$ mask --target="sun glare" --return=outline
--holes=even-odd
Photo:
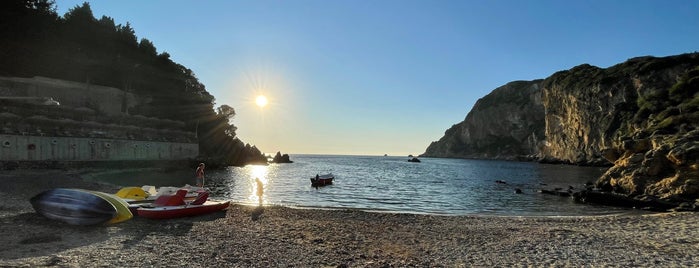
[[[256,102],[257,106],[261,107],[261,108],[266,106],[268,104],[268,100],[265,96],[261,95],[260,95],[256,98]]]

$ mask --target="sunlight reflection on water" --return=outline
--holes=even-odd
[[[586,182],[595,180],[606,168],[553,165],[544,165],[536,163],[425,158],[421,163],[407,163],[407,158],[372,156],[334,156],[300,155],[294,157],[294,164],[271,164],[267,166],[248,166],[241,168],[232,167],[224,171],[218,171],[212,180],[227,188],[224,196],[236,202],[253,205],[259,204],[255,180],[258,176],[263,182],[263,204],[302,207],[349,208],[404,212],[456,215],[475,214],[516,215],[592,215],[629,212],[621,209],[576,204],[569,199],[539,194],[537,190],[543,187],[580,187]],[[311,186],[309,179],[316,174],[324,174],[330,172],[336,175],[334,184],[316,189]],[[494,180],[505,180],[508,184],[495,184]],[[514,194],[516,188],[522,189],[523,194]]]
[[[264,194],[267,189],[269,184],[268,175],[270,166],[258,165],[249,165],[243,168],[247,169],[250,174],[248,180],[249,187],[248,202],[245,203],[256,203],[261,205],[265,205],[269,204]],[[260,183],[256,182],[259,180]]]

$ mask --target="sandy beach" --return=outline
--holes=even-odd
[[[83,181],[76,172],[40,171],[4,171],[0,176],[0,196],[4,201],[0,206],[0,267],[27,267],[46,266],[69,267],[354,267],[579,267],[593,266],[614,267],[690,267],[699,263],[699,213],[669,213],[642,215],[617,215],[586,217],[504,217],[482,216],[440,216],[405,214],[375,213],[351,210],[296,209],[281,207],[254,207],[235,204],[226,211],[206,216],[159,221],[139,218],[113,225],[73,226],[46,219],[34,212],[28,200],[37,193],[56,187],[69,187],[115,192],[118,186]]]

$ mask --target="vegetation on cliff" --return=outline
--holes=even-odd
[[[597,182],[598,186],[634,196],[650,196],[678,200],[691,199],[699,197],[699,150],[699,65],[699,56],[694,55],[693,62],[694,68],[690,68],[678,75],[678,81],[670,87],[662,87],[639,94],[636,102],[638,108],[627,126],[621,130],[611,147],[603,149],[606,158],[615,164]]]
[[[114,19],[106,16],[96,20],[88,2],[75,7],[61,17],[57,14],[53,0],[11,0],[0,3],[0,32],[4,36],[0,41],[0,59],[3,63],[0,67],[0,75],[24,77],[42,76],[119,88],[151,101],[128,110],[128,113],[186,122],[186,129],[196,130],[200,142],[201,156],[210,166],[241,165],[252,162],[266,162],[266,157],[254,146],[245,144],[236,137],[236,127],[229,122],[235,115],[235,109],[224,104],[215,109],[215,99],[198,80],[193,71],[180,64],[173,62],[167,52],[158,53],[154,44],[146,38],[138,39],[130,24],[115,24]]]

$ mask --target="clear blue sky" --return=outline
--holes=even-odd
[[[664,56],[699,51],[699,1],[623,0],[550,1],[422,0],[371,1],[367,0],[211,1],[165,0],[89,0],[95,17],[110,16],[119,24],[131,23],[138,38],[146,38],[153,42],[160,52],[168,52],[174,61],[192,69],[216,100],[217,105],[228,104],[237,110],[234,122],[241,140],[255,145],[264,152],[376,155],[422,154],[431,141],[438,140],[447,128],[463,120],[477,100],[508,81],[545,78],[555,72],[586,63],[605,68],[637,56]],[[85,1],[57,0],[59,15]],[[258,94],[265,94],[271,103],[261,109],[253,103]]]

